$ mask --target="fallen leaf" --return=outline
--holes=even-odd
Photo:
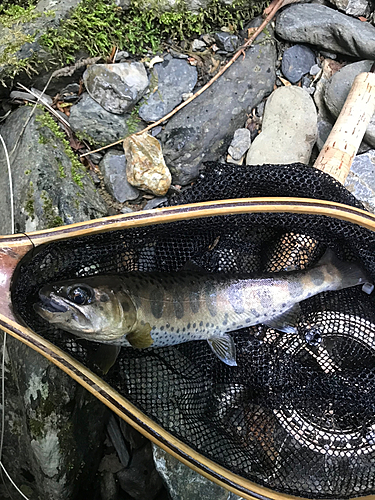
[[[292,84],[286,79],[279,76],[280,77],[278,77],[281,82],[282,82],[284,86],[292,86]]]
[[[368,20],[368,19],[362,16],[359,16],[358,19],[363,22],[367,22]]]
[[[189,64],[193,66],[197,66],[198,62],[195,58],[191,57],[190,57],[186,60],[188,60]]]

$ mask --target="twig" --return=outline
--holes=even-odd
[[[244,54],[244,50],[248,48],[273,18],[278,10],[283,6],[285,0],[277,0],[272,9],[262,23],[248,40],[239,48],[235,54],[227,63],[211,80],[195,93],[195,94],[175,108],[169,113],[157,121],[149,125],[142,130],[133,135],[139,135],[144,133],[159,125],[170,118],[176,113],[200,95],[214,83],[237,59],[242,54]],[[123,142],[124,138],[123,138],[115,142],[95,150],[82,154],[81,157],[87,156],[87,155],[98,152]]]
[[[89,64],[94,64],[104,57],[101,56],[96,56],[98,57],[84,59],[77,62],[76,64],[62,68],[57,70],[52,73],[51,78],[58,78],[64,76],[72,76],[74,72],[84,66],[91,65]]]

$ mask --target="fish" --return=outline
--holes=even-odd
[[[357,264],[339,261],[332,251],[328,250],[317,264],[309,269],[300,271],[282,272],[259,277],[206,273],[194,271],[181,271],[166,273],[133,272],[122,275],[100,275],[63,281],[42,286],[39,292],[39,301],[33,305],[36,313],[51,324],[81,338],[97,342],[139,348],[171,346],[190,341],[206,340],[217,357],[229,366],[237,366],[235,344],[229,332],[260,324],[264,324],[282,332],[295,333],[300,313],[300,302],[322,292],[347,288],[368,282],[366,274]]]

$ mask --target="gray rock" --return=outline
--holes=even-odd
[[[337,118],[344,104],[354,80],[357,75],[362,72],[367,72],[371,67],[373,61],[360,61],[346,66],[332,76],[331,81],[327,87],[324,96],[325,103],[334,117]],[[375,114],[369,124],[364,137],[365,141],[373,147],[375,147]]]
[[[158,197],[150,200],[149,200],[143,208],[143,210],[147,210],[156,208],[168,200],[167,199],[166,197]]]
[[[320,72],[321,68],[319,64],[314,64],[310,69],[309,74],[313,76],[315,76]]]
[[[336,6],[340,10],[345,11],[345,14],[350,15],[354,17],[360,17],[358,16],[368,17],[373,9],[373,5],[370,0],[331,0],[331,3]]]
[[[5,392],[5,431],[2,461],[10,475],[19,488],[31,498],[40,498],[52,500],[70,500],[76,497],[77,489],[82,487],[82,491],[91,491],[91,484],[100,459],[107,413],[105,406],[58,368],[38,353],[19,341],[8,336],[7,340]],[[0,487],[0,498],[9,498],[6,491]],[[13,497],[20,498],[12,489]]]
[[[131,111],[144,94],[148,86],[148,77],[143,63],[137,62],[128,63],[124,62],[115,64],[95,64],[88,67],[82,76],[87,90],[91,97],[100,104],[103,108],[109,112],[117,114],[123,114]]]
[[[129,134],[128,121],[131,115],[116,115],[107,111],[87,94],[84,94],[81,100],[75,105],[71,106],[71,113],[69,118],[69,122],[74,132],[82,135],[92,144],[105,145],[116,141],[124,137]]]
[[[206,44],[203,40],[195,39],[194,39],[192,43],[192,50],[195,51],[199,51],[204,50],[205,46],[206,48]]]
[[[317,121],[318,132],[316,144],[319,150],[320,151],[323,147],[333,127],[331,123],[324,119],[319,116],[318,117],[318,123]]]
[[[130,445],[132,449],[138,449],[142,447],[146,444],[147,440],[143,435],[126,422],[124,420],[120,420],[120,428],[123,435],[125,439]]]
[[[279,14],[276,23],[276,31],[279,36],[288,41],[298,43],[306,43],[317,46],[330,51],[366,59],[372,59],[375,51],[375,27],[367,22],[362,22],[323,5],[313,4],[296,4],[288,7]]]
[[[315,62],[315,55],[313,51],[307,47],[302,45],[297,44],[291,47],[284,52],[282,60],[282,71],[285,77],[292,83],[296,83],[300,80],[302,76],[308,73]]]
[[[219,32],[215,33],[215,40],[219,48],[221,48],[227,52],[232,53],[230,52],[234,52],[237,48],[239,44],[239,40],[238,36],[225,32]]]
[[[371,150],[366,153],[358,155],[354,159],[351,169],[345,182],[345,187],[360,201],[361,201],[370,212],[375,213],[375,150]]]
[[[14,152],[12,153],[23,127],[31,112],[31,107],[20,107],[12,113],[0,129],[11,155],[12,167],[12,175],[14,180],[15,218],[20,232],[52,227],[58,225],[88,220],[107,215],[107,207],[96,190],[90,176],[78,160],[73,164],[71,158],[67,154],[72,154],[71,149],[58,138],[48,126],[44,126],[38,120],[43,114],[42,110],[37,109],[28,124],[20,139]],[[9,230],[9,216],[8,175],[4,165],[4,156],[1,148],[0,153],[1,169],[0,184],[3,195],[0,200],[0,224],[4,224],[3,230]]]
[[[161,138],[165,160],[173,175],[173,182],[182,185],[186,185],[198,175],[199,169],[203,161],[215,160],[225,153],[236,129],[242,127],[246,119],[247,113],[272,91],[275,80],[275,69],[276,53],[275,46],[267,35],[263,34],[259,39],[259,43],[247,51],[245,58],[240,58],[210,87],[169,120],[162,134]]]
[[[246,160],[248,165],[267,164],[287,164],[297,162],[308,163],[317,135],[317,113],[313,100],[303,89],[293,86],[277,88],[268,99],[264,114],[262,131],[254,140],[248,152]]]
[[[130,460],[130,456],[121,432],[120,427],[114,415],[112,414],[109,419],[107,426],[107,431],[111,441],[115,449],[121,463],[123,467],[127,467]]]
[[[131,200],[135,200],[139,195],[140,193],[138,189],[129,184],[126,173],[126,158],[124,153],[119,151],[114,150],[107,152],[99,165],[104,177],[104,181],[107,188],[114,198],[121,203]]]
[[[121,208],[120,212],[123,214],[130,213],[134,212],[135,211],[131,208],[127,206],[125,206]]]
[[[100,488],[101,500],[119,500],[119,488],[114,475],[110,472],[103,472],[100,479]]]
[[[246,128],[242,128],[236,130],[232,141],[228,149],[228,153],[230,154],[233,159],[238,160],[246,153],[249,148],[251,144],[251,136],[250,131]]]
[[[139,116],[144,120],[148,122],[157,121],[178,105],[182,100],[182,94],[189,92],[193,89],[197,81],[197,72],[196,67],[190,65],[186,60],[178,59],[166,59],[163,63],[155,64],[152,71],[151,82],[156,82],[151,84],[151,95],[146,99],[146,103],[141,106],[139,110]]]
[[[153,456],[156,468],[163,480],[172,499],[173,500],[241,500],[241,498],[219,486],[197,473],[157,446],[153,444]]]
[[[134,450],[131,462],[129,467],[120,471],[117,475],[121,488],[135,500],[153,500],[156,496],[162,487],[162,480],[155,468],[152,457],[151,443],[147,443],[144,447]]]

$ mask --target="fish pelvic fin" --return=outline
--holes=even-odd
[[[323,256],[319,262],[317,266],[327,266],[328,271],[329,273],[329,268],[333,266],[339,272],[341,277],[341,281],[340,286],[335,285],[334,289],[338,290],[347,288],[361,284],[372,283],[372,280],[367,276],[365,271],[358,263],[350,262],[346,262],[339,260],[331,249],[328,249]]]
[[[154,342],[152,338],[150,333],[151,331],[151,327],[149,323],[147,323],[139,328],[137,328],[133,331],[126,335],[126,339],[130,343],[132,347],[139,348],[143,348],[150,347]]]
[[[230,366],[237,366],[236,357],[236,350],[234,342],[232,338],[229,334],[220,334],[222,335],[215,336],[208,339],[208,343],[215,355],[222,361],[226,364]]]
[[[297,326],[299,318],[301,315],[301,309],[298,303],[283,313],[271,319],[264,322],[267,326],[276,330],[286,333],[297,333]]]
[[[94,364],[105,376],[108,372],[115,363],[119,354],[121,347],[117,345],[102,343],[96,351],[89,353],[89,358]]]

